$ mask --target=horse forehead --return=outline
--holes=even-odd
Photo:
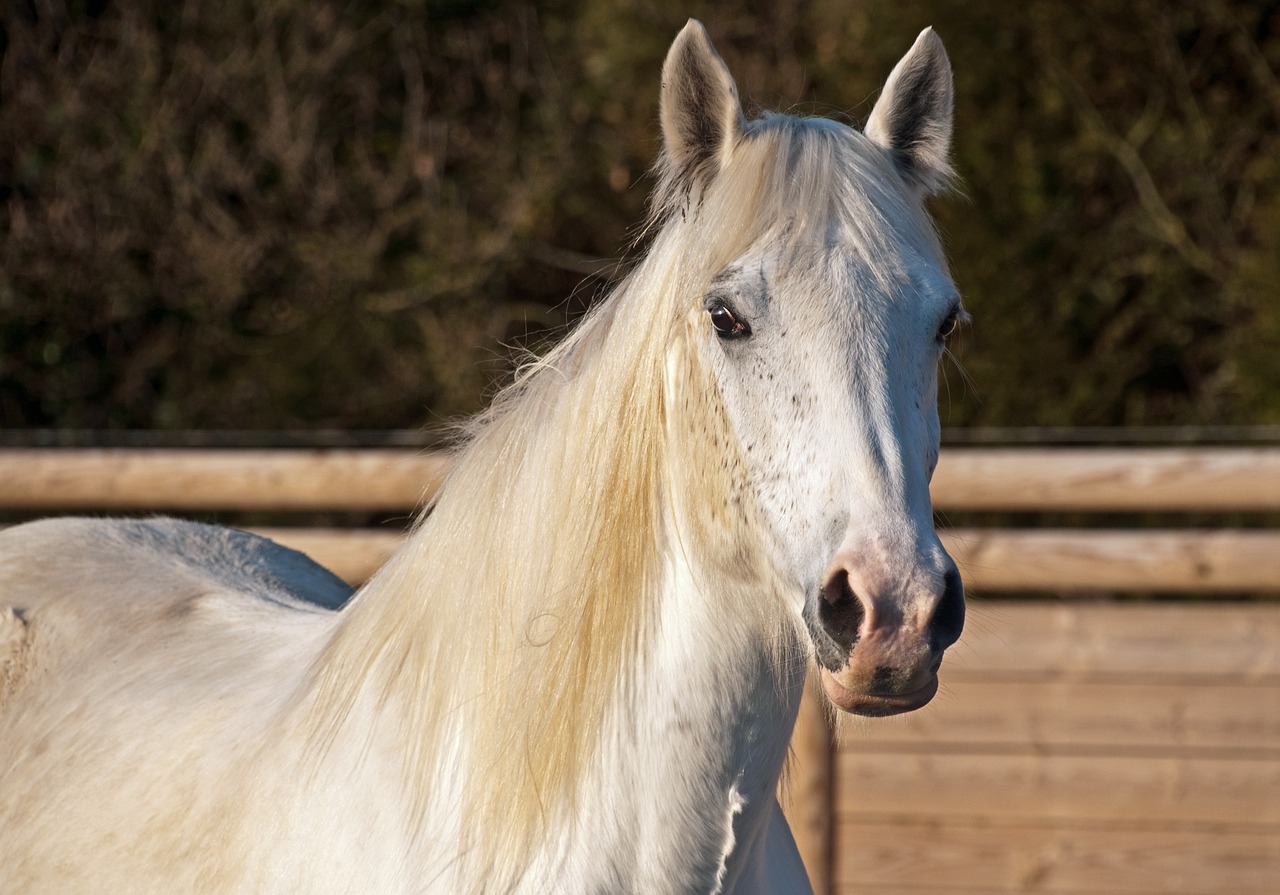
[[[834,309],[858,319],[914,319],[920,315],[930,316],[940,307],[951,306],[957,299],[957,291],[941,258],[933,253],[905,246],[894,252],[868,252],[864,246],[836,243],[756,259],[738,269],[739,275],[748,274],[774,298],[787,305],[796,313],[830,313]]]

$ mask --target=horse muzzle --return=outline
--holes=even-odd
[[[935,569],[920,569],[895,586],[890,576],[871,574],[861,565],[838,555],[817,594],[807,602],[805,615],[827,696],[842,710],[864,716],[882,716],[912,711],[926,705],[938,690],[938,674],[945,650],[960,638],[965,612],[962,582],[953,561],[941,552]]]

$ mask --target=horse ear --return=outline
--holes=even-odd
[[[941,40],[931,28],[926,28],[892,71],[864,131],[869,138],[891,152],[903,176],[925,195],[937,192],[953,175],[948,159],[953,123],[953,83],[949,61]]]
[[[713,46],[702,24],[691,18],[673,42],[663,65],[660,114],[664,143],[664,158],[674,179],[689,189],[697,182],[705,186],[721,168],[731,148],[746,126],[735,82],[727,67]]]

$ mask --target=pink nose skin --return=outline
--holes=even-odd
[[[819,591],[816,612],[808,615],[824,687],[830,699],[843,710],[862,715],[881,716],[916,710],[929,702],[939,688],[937,674],[945,649],[959,638],[964,618],[963,587],[953,561],[939,548],[936,560],[918,565],[902,577],[890,575],[887,564],[875,563],[874,570],[848,561],[848,556],[838,557]]]

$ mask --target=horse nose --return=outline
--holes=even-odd
[[[937,675],[944,651],[960,637],[965,612],[962,581],[953,561],[938,546],[937,551],[915,556],[911,561],[893,562],[889,553],[847,551],[838,555],[821,582],[811,614],[805,613],[827,695],[842,709],[860,714],[878,715],[909,711],[926,704],[937,690]]]
[[[833,572],[829,573],[820,588],[817,614],[823,631],[834,643],[839,650],[835,658],[841,665],[860,638],[870,604],[867,595],[854,588],[848,569],[838,566]],[[824,658],[820,653],[820,661]]]
[[[966,614],[963,583],[954,561],[947,557],[947,567],[944,573],[942,593],[935,606],[928,627],[928,643],[935,652],[941,652],[958,641],[963,629]]]
[[[891,628],[912,623],[908,616],[912,604],[923,604],[923,611],[915,615],[928,617],[921,632],[932,651],[941,652],[959,640],[965,617],[965,607],[963,583],[954,561],[946,554],[941,576],[927,574],[930,584],[902,589],[874,584],[875,576],[849,563],[837,563],[827,575],[819,591],[818,617],[826,634],[848,655],[863,636],[875,630]]]

